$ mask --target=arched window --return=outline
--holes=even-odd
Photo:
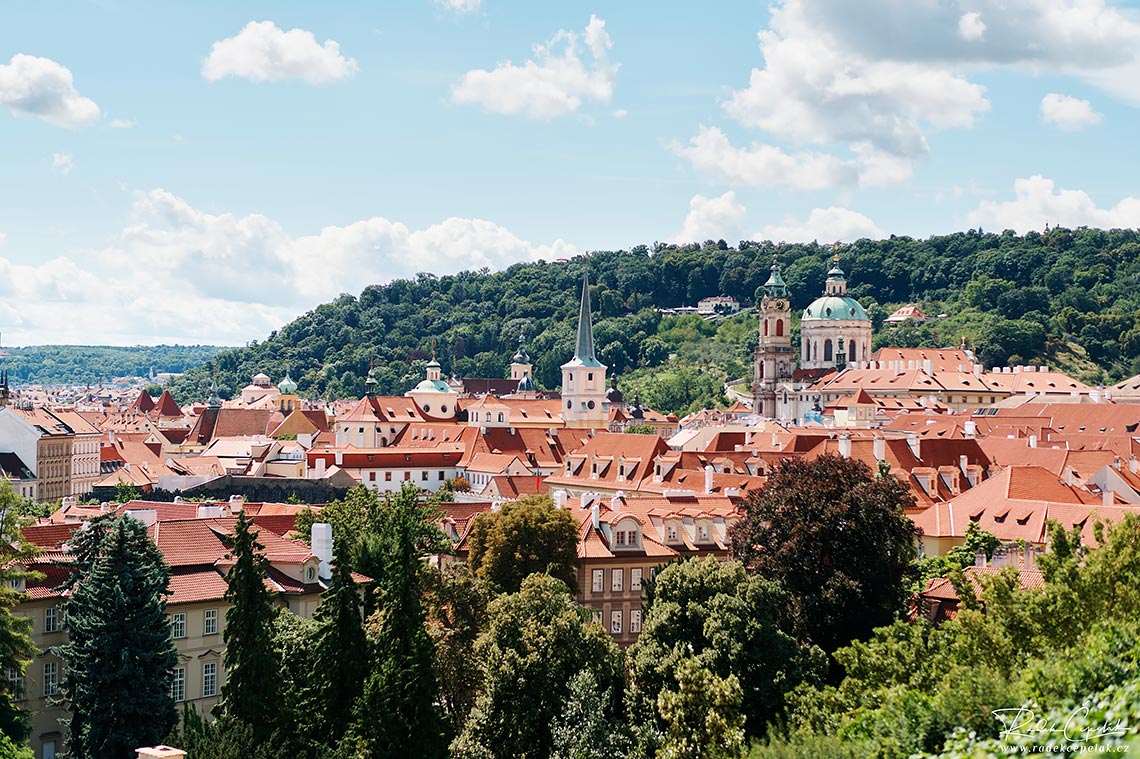
[[[498,415],[498,420],[499,422],[503,422],[504,421],[504,417],[503,413],[500,412]]]
[[[758,375],[761,380],[764,376],[764,362],[762,361],[758,363]]]
[[[782,319],[778,319],[776,323],[776,336],[784,336],[784,323]]]
[[[854,340],[849,341],[849,350],[848,361],[856,361],[856,344]]]
[[[765,320],[764,325],[764,336],[768,336],[769,332],[769,325],[767,320]]]
[[[811,348],[811,361],[818,361],[818,341],[813,341]]]
[[[831,339],[826,339],[824,342],[824,354],[823,359],[825,362],[833,360],[833,345]]]

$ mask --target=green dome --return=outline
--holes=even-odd
[[[442,380],[433,380],[425,379],[416,385],[412,392],[426,392],[449,393],[453,392],[449,385]]]
[[[297,389],[297,385],[287,374],[286,377],[279,383],[278,388],[281,394],[286,395],[294,395]]]
[[[517,392],[536,392],[537,390],[536,386],[529,374],[524,374],[523,378],[519,382],[517,386]]]
[[[432,360],[425,366],[428,368],[433,368],[438,369],[442,367],[433,355]]]
[[[854,298],[835,296],[824,296],[813,301],[802,314],[802,320],[817,319],[870,321],[869,317],[861,305]]]

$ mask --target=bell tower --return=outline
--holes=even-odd
[[[790,381],[794,370],[794,360],[791,342],[791,315],[788,289],[780,270],[778,261],[774,255],[770,276],[764,286],[764,294],[759,305],[759,330],[757,346],[754,352],[753,392],[753,413],[765,418],[778,418],[777,399],[777,387],[779,383]]]
[[[607,426],[608,416],[605,377],[607,367],[596,358],[592,331],[588,276],[584,273],[583,278],[575,356],[561,367],[562,377],[562,414],[566,426],[574,428],[601,428]]]

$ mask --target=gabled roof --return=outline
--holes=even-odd
[[[139,395],[129,408],[145,413],[150,411],[155,408],[155,404],[154,400],[144,388],[140,390]]]
[[[168,390],[164,390],[154,408],[159,417],[183,417],[182,410],[175,401]]]

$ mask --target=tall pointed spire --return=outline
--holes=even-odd
[[[588,273],[584,271],[575,355],[572,361],[585,366],[602,366],[596,357],[592,328],[591,307],[589,293]]]

